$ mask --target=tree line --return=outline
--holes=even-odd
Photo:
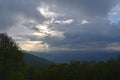
[[[0,33],[0,80],[120,80],[120,58],[116,59],[110,59],[110,60],[106,62],[100,61],[102,62],[72,62],[68,64],[54,64],[50,66],[46,67],[35,67],[27,65],[21,51],[20,51],[18,46],[12,38],[10,37],[5,33]]]
[[[29,68],[27,72],[28,72],[28,80],[120,80],[120,59],[115,59],[117,60],[112,59],[106,62],[81,62],[83,63],[79,62],[73,62],[69,64],[58,64],[52,65],[46,68],[42,68],[38,67],[38,68],[33,67]]]

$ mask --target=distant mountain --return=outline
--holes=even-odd
[[[87,61],[106,61],[110,59],[111,58],[116,58],[120,57],[120,51],[109,51],[105,50],[101,51],[95,50],[97,51],[91,50],[87,51],[61,51],[55,52],[55,51],[47,53],[37,52],[30,52],[28,53],[33,54],[39,57],[41,57],[54,62],[59,63],[68,63],[72,61],[82,61],[80,62]]]
[[[43,58],[41,58],[37,56],[31,54],[25,53],[23,53],[25,59],[27,64],[31,66],[38,66],[42,67],[49,66],[52,64],[54,63],[50,61]]]

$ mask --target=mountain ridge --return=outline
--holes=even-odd
[[[34,66],[45,67],[49,66],[55,63],[53,62],[48,60],[41,57],[38,57],[38,56],[27,53],[24,52],[23,55],[27,64],[30,66]]]
[[[95,50],[97,51],[91,50],[87,51],[65,51],[51,52],[47,53],[43,52],[27,52],[30,54],[37,55],[35,56],[41,57],[48,60],[52,61],[56,63],[70,63],[72,61],[82,61],[80,62],[89,61],[106,61],[112,58],[118,58],[120,55],[120,51],[105,50],[99,51]]]

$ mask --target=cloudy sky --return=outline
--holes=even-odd
[[[0,32],[6,32],[15,39],[17,43],[18,43],[22,50],[33,51],[44,51],[65,50],[120,50],[120,0],[0,0]]]

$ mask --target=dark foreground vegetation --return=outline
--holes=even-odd
[[[27,77],[28,75],[28,80],[120,80],[120,62],[119,58],[118,60],[111,60],[113,59],[109,60],[108,62],[101,62],[97,63],[93,62],[84,62],[82,63],[78,62],[74,62],[70,64],[61,64],[53,65],[49,67],[45,68],[34,68],[36,67],[28,68],[27,74],[28,72]]]
[[[19,49],[18,45],[14,42],[14,40],[5,34],[3,33],[1,33],[0,36],[0,80],[120,80],[120,59],[110,59],[109,61],[105,62],[72,62],[69,64],[55,64],[50,66],[44,67],[36,67],[32,66],[32,67],[26,64],[22,53]]]

